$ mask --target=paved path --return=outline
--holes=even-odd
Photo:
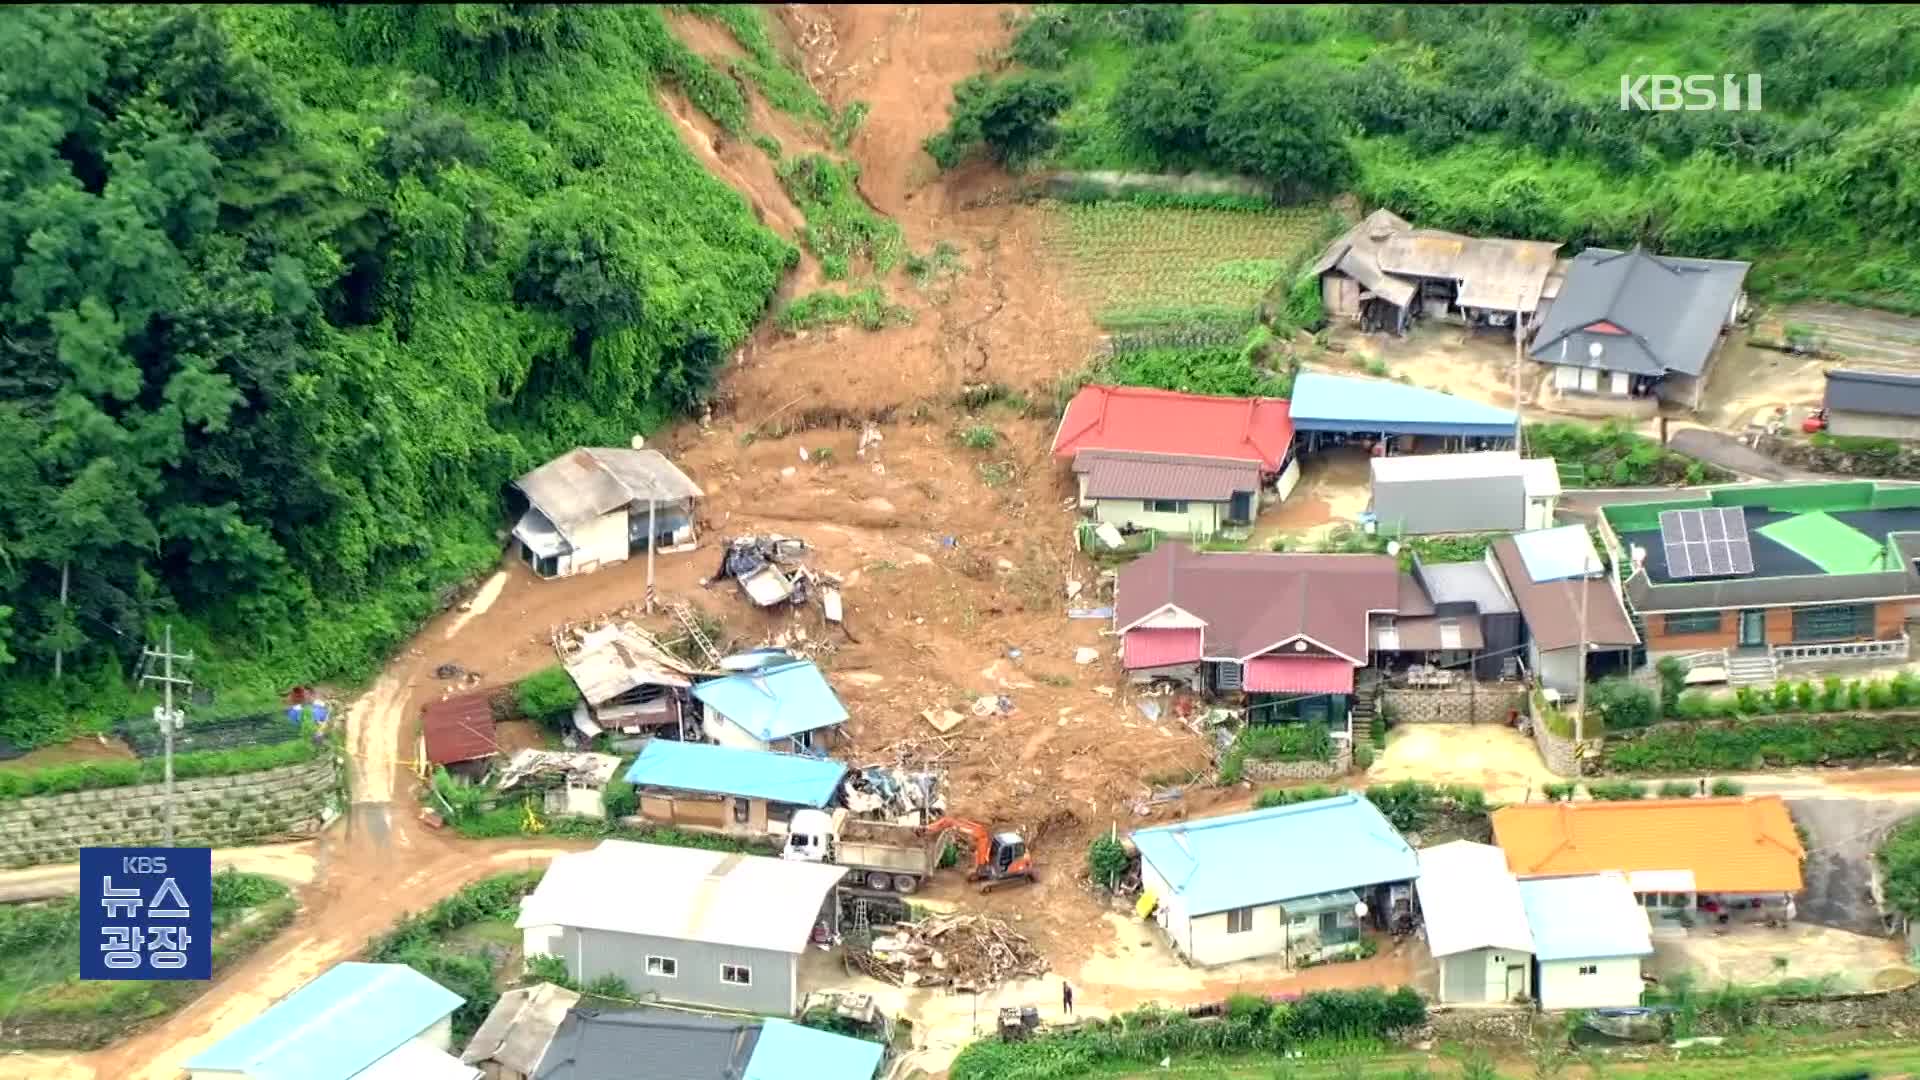
[[[1819,479],[1817,475],[1788,467],[1751,448],[1732,435],[1710,429],[1689,427],[1670,431],[1668,445],[1671,450],[1723,468],[1741,476],[1772,481]]]

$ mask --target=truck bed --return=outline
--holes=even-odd
[[[843,824],[837,845],[836,862],[847,867],[877,869],[925,877],[935,868],[936,858],[931,838],[923,837],[915,827],[873,821],[851,820]]]

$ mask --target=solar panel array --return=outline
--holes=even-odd
[[[1676,579],[1747,574],[1754,572],[1754,562],[1743,507],[1662,511],[1659,515],[1662,542],[1669,576]]]

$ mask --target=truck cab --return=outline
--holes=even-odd
[[[813,862],[831,862],[833,846],[846,812],[842,809],[832,813],[815,809],[801,809],[793,812],[789,823],[787,841],[779,856],[783,859]]]

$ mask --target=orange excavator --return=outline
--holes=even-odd
[[[1017,832],[992,833],[986,825],[975,821],[952,817],[942,817],[926,827],[927,836],[937,837],[949,831],[959,831],[971,840],[971,864],[967,880],[980,882],[983,893],[1014,883],[1032,884],[1035,880],[1033,863],[1024,838]]]

